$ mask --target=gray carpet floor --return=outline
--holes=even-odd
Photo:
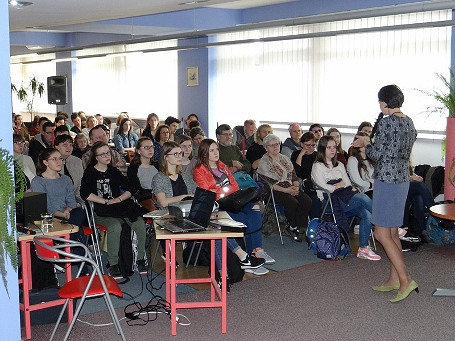
[[[409,298],[400,303],[393,304],[388,301],[395,294],[373,292],[370,286],[380,284],[387,277],[388,263],[385,259],[374,262],[351,257],[337,262],[327,261],[304,265],[299,267],[235,284],[228,296],[228,334],[221,334],[220,309],[179,310],[181,324],[177,329],[177,337],[171,337],[169,318],[163,315],[143,326],[128,326],[125,319],[121,321],[128,340],[156,339],[161,340],[237,340],[242,339],[275,340],[455,340],[453,321],[455,314],[455,298],[432,297],[434,288],[455,287],[455,246],[437,247],[426,244],[416,252],[405,253],[405,260],[414,279],[419,283],[420,294],[412,293]],[[96,334],[96,340],[116,340],[114,326],[95,327],[77,323],[71,335],[71,340],[92,340]],[[179,301],[200,300],[208,297],[208,289],[179,295]],[[42,340],[47,338],[52,325],[42,325],[33,327],[33,339]],[[93,323],[105,323],[110,320],[107,312],[83,315]],[[62,325],[56,339],[61,339],[64,329]],[[123,317],[121,309],[118,317]]]

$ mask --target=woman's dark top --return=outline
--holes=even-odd
[[[178,176],[176,180],[175,181],[171,179],[170,179],[172,187],[173,195],[174,197],[177,196],[188,194],[188,190],[184,180],[181,174],[178,174]]]
[[[142,137],[143,136],[150,138],[154,143],[155,141],[155,139],[151,132],[152,131],[148,128],[145,128],[142,133]]]
[[[91,148],[89,147],[91,146],[87,146],[86,148],[82,150],[78,148],[74,148],[72,154],[72,155],[77,157],[81,159],[82,159],[82,155]]]
[[[302,156],[301,165],[298,165],[296,162],[298,156],[301,150],[297,150],[292,153],[291,157],[291,161],[294,167],[296,174],[299,178],[303,180],[307,179],[311,179],[311,170],[316,158],[316,151],[311,154],[310,155],[306,154]]]
[[[265,148],[261,145],[255,142],[254,141],[248,149],[247,148],[246,156],[247,160],[252,164],[257,160],[261,159],[262,157],[266,152]]]

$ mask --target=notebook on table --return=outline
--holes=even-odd
[[[182,233],[202,231],[206,230],[207,226],[208,226],[216,197],[216,193],[197,187],[194,196],[190,211],[188,217],[183,218],[183,217],[159,220],[155,223],[160,227],[174,233]]]

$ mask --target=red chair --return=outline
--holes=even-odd
[[[107,275],[103,275],[97,263],[93,260],[90,252],[86,246],[82,243],[58,237],[42,235],[40,236],[35,236],[34,240],[37,256],[42,260],[54,263],[77,263],[79,267],[76,278],[64,284],[60,289],[58,293],[61,298],[66,299],[50,338],[52,341],[70,299],[80,299],[73,317],[63,340],[67,340],[81,310],[86,298],[90,298],[103,296],[107,307],[115,327],[122,340],[126,340],[124,334],[110,298],[111,294],[120,297],[124,296],[117,282],[111,277]],[[81,248],[85,251],[83,256],[63,251],[68,247],[72,250],[75,248]],[[84,276],[80,276],[84,265],[92,270],[91,274]]]

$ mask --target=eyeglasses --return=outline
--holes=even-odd
[[[275,144],[270,144],[266,147],[270,147],[275,148],[280,146],[280,143],[273,143]]]
[[[154,149],[154,145],[150,145],[152,146],[143,146],[139,147],[142,148],[146,150]]]
[[[221,135],[229,137],[233,136],[233,134],[231,133],[221,133],[223,134],[219,134]]]
[[[23,141],[18,141],[13,143],[15,143],[15,144],[19,145],[23,145],[26,143]]]
[[[59,162],[57,161],[63,162],[63,158],[61,157],[54,157],[52,158],[48,158],[47,161],[50,161],[51,160],[55,162]]]
[[[183,155],[183,152],[177,152],[173,153],[165,154],[167,155],[170,156],[168,155],[173,155],[175,158],[180,157],[184,156]]]
[[[106,152],[104,153],[99,154],[95,155],[98,156],[102,158],[108,158],[106,157],[110,156],[110,152]]]
[[[309,143],[311,144],[307,143],[305,143],[303,144],[307,147],[315,147],[316,144],[314,143]]]
[[[311,131],[314,133],[318,133],[322,132],[322,129],[315,129]]]

